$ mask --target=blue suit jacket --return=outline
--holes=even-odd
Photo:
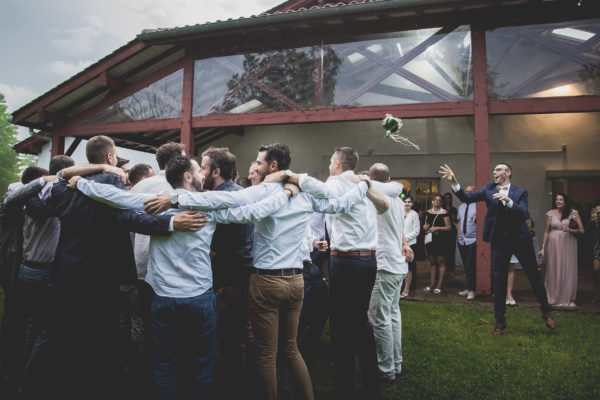
[[[503,231],[520,240],[532,240],[525,221],[528,217],[528,195],[526,190],[511,184],[509,191],[508,196],[513,202],[512,208],[504,206],[500,201],[493,199],[493,195],[499,192],[494,183],[489,183],[479,190],[467,194],[461,187],[455,194],[461,201],[469,203],[481,201],[485,201],[487,206],[487,212],[484,223],[483,241],[487,242],[491,242],[498,224],[502,224]],[[502,221],[497,221],[499,215]]]

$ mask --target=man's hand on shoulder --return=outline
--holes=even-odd
[[[286,176],[285,170],[281,171],[278,171],[270,174],[265,177],[264,182],[282,182],[285,180]]]
[[[154,198],[144,201],[145,209],[146,213],[151,214],[156,214],[163,211],[170,209],[172,205],[171,200],[171,195],[167,194],[159,194]]]
[[[126,185],[128,180],[128,177],[126,173],[120,168],[113,166],[108,165],[104,165],[103,171],[104,173],[116,175],[118,177],[119,177],[123,184]]]
[[[180,213],[175,216],[173,220],[173,229],[177,231],[184,232],[194,232],[199,230],[206,225],[208,219],[205,214],[200,214],[193,210],[188,210]]]
[[[71,177],[68,182],[67,187],[71,189],[77,189],[77,181],[83,177],[79,176],[76,175],[76,176]]]

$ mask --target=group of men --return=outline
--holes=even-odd
[[[25,357],[18,385],[21,399],[45,398],[51,394],[67,398],[117,398],[119,382],[115,372],[122,295],[135,287],[145,339],[143,352],[153,383],[150,393],[160,399],[213,397],[213,362],[217,337],[228,384],[226,399],[254,394],[256,398],[277,399],[276,355],[286,362],[299,397],[314,399],[310,375],[296,343],[308,272],[313,267],[310,252],[330,249],[328,303],[320,305],[329,310],[334,366],[335,398],[379,398],[380,379],[393,380],[402,371],[401,321],[398,303],[401,285],[413,255],[403,234],[404,208],[399,197],[403,186],[390,180],[389,169],[383,164],[372,165],[368,176],[354,174],[359,154],[350,147],[337,148],[331,157],[327,182],[290,171],[291,155],[288,146],[277,143],[260,147],[249,177],[253,185],[245,190],[235,184],[236,168],[235,157],[226,148],[210,148],[200,156],[200,163],[185,154],[183,146],[171,142],[158,148],[156,156],[161,172],[153,176],[144,166],[139,183],[125,181],[112,139],[97,135],[85,145],[89,164],[64,167],[57,182],[45,172],[9,195],[8,202],[25,208],[26,214],[40,225],[52,223],[52,230],[35,229],[37,243],[53,242],[46,252],[53,256],[38,263],[30,259],[24,245],[23,261],[19,266],[20,277],[45,273],[44,284],[36,286],[38,332]],[[511,200],[508,194],[486,196],[488,189],[465,195],[448,166],[442,169],[461,200],[506,202],[503,236],[488,232],[484,239],[492,239],[494,260],[503,265],[506,248],[525,254],[529,249],[509,238],[513,223],[518,226],[527,209],[526,199]],[[355,393],[355,357],[359,357],[363,382],[361,394]],[[535,287],[548,327],[554,324],[543,294]],[[503,310],[497,306],[495,335],[504,329]],[[31,229],[22,230],[25,239],[32,235]],[[501,239],[502,254],[494,250]],[[131,183],[131,191],[124,190],[124,183]],[[501,267],[496,277],[504,278]]]

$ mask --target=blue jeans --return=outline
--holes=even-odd
[[[364,398],[374,399],[379,398],[379,390],[377,368],[377,356],[372,326],[369,324],[367,313],[377,271],[376,256],[347,257],[343,256],[331,256],[330,267],[330,287],[329,296],[330,322],[334,364],[334,382],[335,398],[340,399],[347,399],[353,397],[354,385],[355,357],[358,356],[362,370],[364,393]]]
[[[213,290],[210,289],[201,295],[189,298],[175,298],[155,296],[151,308],[152,331],[155,348],[153,366],[155,383],[157,391],[157,398],[161,400],[187,398],[212,399],[212,369],[216,336],[217,316],[216,298]]]

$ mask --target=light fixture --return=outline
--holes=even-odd
[[[262,106],[263,103],[262,103],[256,99],[253,99],[249,101],[228,111],[228,113],[232,113],[236,114],[241,113],[246,113],[252,111],[261,106]]]

